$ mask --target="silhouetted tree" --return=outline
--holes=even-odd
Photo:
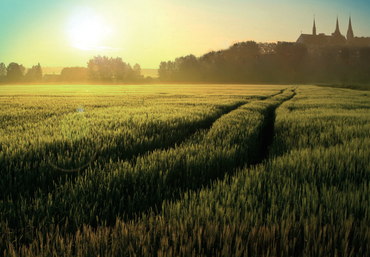
[[[7,70],[5,65],[2,61],[2,63],[0,63],[0,77],[5,77],[7,72]]]
[[[234,44],[227,49],[220,51],[207,53],[198,58],[192,55],[176,58],[175,61],[161,62],[158,71],[159,79],[164,82],[201,82],[234,83],[334,83],[340,82],[345,83],[355,82],[362,83],[367,83],[370,79],[370,47],[358,48],[360,47],[327,45],[323,46],[313,46],[290,42],[266,43],[257,43],[253,41],[247,41]]]
[[[92,59],[91,58],[87,64],[88,72],[88,78],[91,80],[96,80],[96,81],[100,79],[99,74],[99,67],[96,61],[97,56]]]
[[[340,57],[343,62],[348,64],[349,63],[350,55],[350,51],[349,47],[343,47],[340,51]]]
[[[88,69],[84,67],[65,67],[67,68],[63,68],[61,72],[61,77],[59,78],[63,81],[71,81],[69,82],[75,81],[79,82],[84,81],[87,79],[88,75]]]
[[[360,83],[365,83],[370,84],[370,47],[361,47],[358,51],[359,55],[359,59],[358,63],[357,68],[358,75],[357,76],[359,80]]]
[[[307,50],[306,46],[302,44],[297,44],[289,42],[282,42],[278,43],[275,50],[278,56],[281,60],[289,62],[295,59],[300,59],[306,54]]]
[[[121,60],[123,59],[118,57],[116,58],[111,60],[111,65],[113,72],[114,76],[114,80],[118,82],[126,80],[125,79],[125,78],[127,70],[127,64]]]
[[[248,59],[253,59],[257,58],[260,54],[260,48],[258,44],[256,42],[252,41],[248,41],[246,42],[242,42],[238,44],[237,45],[237,49],[238,51],[237,56]]]
[[[35,75],[36,82],[37,81],[41,81],[42,79],[42,69],[40,64],[39,62],[35,69],[36,70]]]
[[[150,84],[154,82],[154,80],[151,76],[147,76],[146,78],[145,76],[145,83]]]
[[[31,67],[33,68],[28,69],[26,74],[25,75],[25,80],[29,82],[31,81],[35,81],[35,77],[36,71],[34,67],[36,66]]]
[[[33,68],[28,69],[26,74],[25,75],[25,80],[30,82],[31,81],[38,81],[38,82],[42,80],[42,69],[40,63],[37,64],[39,65],[35,65],[31,67]]]
[[[159,66],[158,73],[159,80],[163,82],[168,82],[169,80],[169,71],[167,67],[167,62],[162,61]]]
[[[133,81],[134,79],[134,73],[131,65],[128,63],[126,66],[126,70],[125,74],[126,72],[125,80],[128,81]]]
[[[359,50],[359,56],[361,63],[366,65],[370,65],[370,47],[361,47]]]
[[[6,67],[4,63],[0,63],[0,83],[5,81],[6,79],[6,75],[7,71]]]
[[[275,53],[276,45],[278,44],[274,43],[258,43],[259,49],[260,49],[260,53],[264,55],[268,54],[272,54]]]
[[[138,80],[142,78],[141,72],[141,68],[139,64],[136,63],[133,68],[133,76],[134,80]]]
[[[22,64],[20,65],[19,66],[20,70],[22,74],[22,76],[24,76],[26,71],[26,69]]]
[[[21,81],[22,77],[23,77],[21,69],[18,63],[12,62],[8,65],[7,70],[7,77],[9,81],[13,82],[17,82]]]
[[[112,81],[113,77],[113,72],[110,66],[110,61],[108,57],[104,56],[103,57],[99,55],[100,56],[95,56],[94,58],[89,60],[88,65],[88,71],[89,69],[88,75],[90,79],[95,80],[107,82]]]
[[[174,67],[176,71],[176,75],[175,75],[177,79],[178,80],[182,82],[196,82],[199,78],[199,70],[200,66],[197,58],[193,55],[189,55],[184,57],[176,58]]]
[[[100,55],[93,58],[89,60],[87,70],[88,68],[88,78],[93,81],[114,82],[134,82],[145,81],[141,73],[141,69],[139,64],[135,64],[133,69],[129,63],[127,64],[123,62],[121,58],[117,57],[118,58],[109,58],[105,56],[101,57]]]
[[[178,66],[178,62],[174,61],[176,62],[168,61],[167,64],[168,73],[169,77],[169,81],[177,81],[178,72],[179,68]]]

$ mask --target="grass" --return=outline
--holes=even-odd
[[[310,86],[238,85],[85,86],[78,86],[41,86],[37,88],[21,86],[5,86],[0,88],[1,119],[0,160],[1,179],[0,186],[0,251],[6,256],[47,256],[51,255],[102,256],[138,255],[143,256],[280,256],[284,255],[295,256],[364,256],[369,254],[370,236],[369,224],[370,148],[369,92]],[[76,168],[76,172],[64,172]]]
[[[325,87],[341,88],[346,89],[358,90],[365,91],[370,91],[370,85],[362,84],[319,84],[316,86]]]

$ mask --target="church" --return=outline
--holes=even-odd
[[[317,34],[316,29],[315,18],[313,24],[312,34],[301,34],[299,38],[297,39],[296,43],[301,43],[307,45],[315,46],[336,45],[362,46],[370,46],[370,37],[355,37],[352,29],[351,18],[349,16],[349,23],[347,33],[347,37],[345,37],[340,33],[339,27],[338,18],[337,18],[335,31],[330,35],[326,35],[323,33]]]

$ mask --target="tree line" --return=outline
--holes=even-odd
[[[150,77],[145,78],[141,73],[141,69],[140,65],[136,63],[133,67],[129,63],[123,62],[122,58],[118,57],[114,58],[100,55],[94,57],[87,62],[87,67],[66,67],[62,69],[60,75],[53,75],[47,74],[44,79],[44,81],[51,82],[80,82],[113,83],[147,83],[152,81]],[[27,70],[24,66],[14,62],[12,62],[6,67],[4,63],[0,63],[0,82],[10,83],[31,82],[41,82],[43,78],[42,69],[40,63]]]
[[[199,57],[192,55],[177,58],[173,61],[161,62],[158,71],[159,78],[162,82],[181,83],[295,83],[370,83],[370,47],[330,46],[314,47],[296,43],[283,42],[273,43],[257,43],[253,41],[247,41],[234,44],[227,49],[218,51],[211,51]]]
[[[113,82],[118,83],[127,82],[136,83],[144,81],[144,77],[141,73],[141,69],[140,65],[136,63],[133,67],[128,63],[123,62],[122,58],[118,57],[114,58],[109,58],[106,56],[102,56],[98,55],[88,61],[87,66],[87,75],[90,81],[107,82]]]
[[[12,62],[7,66],[2,62],[1,64],[0,62],[0,82],[14,83],[15,82],[37,82],[41,81],[42,77],[42,69],[40,63],[36,65],[32,66],[32,68],[26,70],[26,68],[21,64],[20,66],[18,63]]]
[[[190,54],[186,56],[176,58],[174,61],[160,62],[158,71],[159,81],[163,83],[269,83],[275,84],[290,83],[331,83],[354,84],[370,84],[370,47],[346,46],[322,46],[318,47],[286,42],[270,43],[257,43],[253,41],[237,43],[224,50],[209,52],[199,57]],[[141,67],[137,63],[133,66],[125,62],[119,57],[114,58],[100,55],[92,57],[87,63],[87,67],[69,67],[63,68],[60,75],[48,75],[49,81],[58,82],[124,83],[150,83],[154,81],[151,77],[144,78],[141,72]],[[12,62],[6,67],[4,63],[0,63],[0,82],[10,83],[17,82],[40,82],[42,78],[42,69],[40,63],[27,70],[23,65]]]

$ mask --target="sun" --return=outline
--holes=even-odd
[[[95,50],[104,49],[108,47],[102,45],[112,33],[112,29],[107,23],[101,15],[97,14],[92,10],[87,8],[83,8],[75,11],[70,17],[67,27],[67,32],[70,42],[73,47],[84,50]]]

